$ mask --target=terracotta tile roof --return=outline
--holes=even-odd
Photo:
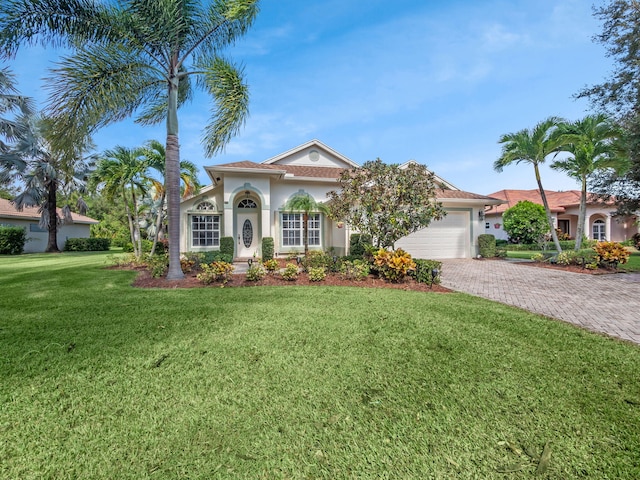
[[[542,205],[542,201],[540,193],[538,189],[528,190],[510,190],[506,189],[491,194],[488,196],[504,200],[505,203],[493,207],[485,212],[488,215],[496,215],[501,214],[507,209],[515,205],[520,201],[530,201]],[[559,191],[544,190],[550,208],[552,212],[560,213],[564,213],[567,207],[576,206],[580,203],[581,192],[577,190]],[[613,204],[613,201],[604,201],[589,193],[588,204],[602,203]]]
[[[269,171],[284,171],[297,177],[325,178],[332,179],[337,179],[344,169],[342,168],[326,167],[304,166],[273,164],[264,164],[247,161],[236,162],[212,166],[211,169],[214,170],[218,167],[226,168],[251,169]]]
[[[460,190],[438,189],[436,196],[439,199],[464,199],[483,200],[494,201],[498,199],[497,197],[487,196],[477,194]]]
[[[0,222],[6,218],[12,218],[28,220],[39,220],[41,215],[40,214],[37,207],[26,207],[21,211],[17,211],[12,203],[8,200],[0,198]],[[72,218],[74,223],[95,224],[99,223],[98,221],[89,217],[76,213],[72,213]],[[56,209],[61,217],[61,208]]]

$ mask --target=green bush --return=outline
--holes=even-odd
[[[271,237],[264,237],[262,240],[262,257],[263,261],[267,261],[274,258],[274,239]]]
[[[230,255],[232,259],[234,255],[234,241],[233,237],[222,237],[220,240],[220,247],[219,251],[224,254],[229,255]]]
[[[478,240],[479,254],[484,258],[494,258],[496,255],[496,243],[495,236],[491,234],[482,234],[478,236]]]
[[[534,251],[543,250],[543,246],[537,244],[509,244],[504,247],[507,251]],[[571,250],[575,249],[575,240],[570,240],[568,241],[559,241],[560,245],[563,250]],[[582,248],[592,248],[597,242],[593,240],[587,240],[582,242]],[[546,245],[547,249],[554,249],[554,243],[549,243]]]
[[[496,247],[503,247],[507,245],[508,245],[509,242],[507,240],[501,239],[496,239]]]
[[[142,253],[148,253],[152,250],[153,242],[151,241],[146,239],[142,239],[141,242],[142,249]],[[123,252],[129,253],[134,251],[133,245],[130,241],[123,245]]]
[[[415,265],[416,265],[415,270],[408,274],[418,282],[430,285],[435,284],[439,285],[442,271],[442,262],[434,260],[422,259],[414,259]]]
[[[22,227],[4,226],[0,226],[0,254],[17,255],[23,253],[27,238],[26,229]]]
[[[202,272],[197,275],[197,279],[204,284],[210,284],[214,282],[221,282],[225,284],[231,279],[235,267],[231,263],[221,261],[217,262],[214,262],[210,264],[202,264],[201,267]]]
[[[279,266],[278,261],[272,258],[272,259],[267,260],[263,261],[263,265],[267,271],[268,272],[273,272],[277,270]]]
[[[324,252],[320,251],[311,251],[308,255],[304,256],[301,263],[304,271],[309,272],[311,268],[322,268],[326,270],[332,270],[334,262],[332,257]]]
[[[212,251],[202,252],[202,263],[210,264],[214,262],[218,262],[233,263],[233,254],[224,253],[221,249],[220,251]]]
[[[281,276],[286,280],[290,281],[294,281],[297,279],[298,275],[298,269],[297,265],[292,263],[288,263],[285,267],[286,268],[282,271]]]
[[[340,268],[340,276],[345,279],[349,280],[353,280],[360,281],[365,279],[369,276],[370,272],[370,268],[368,263],[361,259],[356,259],[352,260],[342,260]]]
[[[367,234],[361,234],[355,233],[350,235],[350,243],[349,252],[350,256],[354,256],[362,258],[365,253],[365,246],[371,245],[371,236]]]
[[[325,280],[326,276],[326,272],[325,268],[321,267],[313,267],[309,269],[308,274],[309,280],[313,282],[319,282]]]
[[[146,263],[147,267],[151,274],[155,278],[159,278],[165,275],[169,265],[169,259],[167,254],[161,254],[159,255],[147,256]]]
[[[530,244],[538,242],[545,234],[549,232],[549,226],[543,206],[526,200],[518,203],[504,212],[503,217],[503,227],[509,236],[510,241],[514,243],[521,243]]]
[[[635,248],[640,250],[640,233],[637,233],[633,235],[631,239],[633,243],[633,246],[635,246]]]
[[[64,250],[67,251],[108,251],[111,243],[110,239],[104,238],[70,238],[65,241]]]
[[[246,280],[250,281],[255,282],[262,280],[267,274],[267,269],[262,264],[258,263],[254,263],[249,268],[246,273]]]

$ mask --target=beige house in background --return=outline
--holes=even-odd
[[[48,239],[48,231],[39,227],[40,214],[37,207],[26,207],[21,211],[17,211],[12,203],[8,200],[0,199],[0,225],[7,226],[11,226],[24,227],[27,233],[27,240],[24,250],[25,253],[31,253],[44,252],[46,248]],[[63,249],[65,243],[68,238],[86,238],[90,237],[90,225],[100,223],[96,220],[76,213],[72,213],[73,224],[58,226],[57,237],[58,248]],[[61,217],[61,212],[59,208],[58,213]]]
[[[276,255],[302,253],[302,213],[285,211],[286,202],[297,193],[308,193],[318,202],[325,202],[329,191],[338,189],[338,177],[346,169],[359,168],[358,164],[318,140],[313,140],[261,162],[244,161],[204,167],[212,182],[196,196],[181,201],[181,251],[203,251],[219,249],[221,237],[234,237],[235,257],[242,258],[261,256],[262,238],[273,237]],[[437,196],[448,213],[445,218],[398,241],[395,246],[404,249],[416,258],[442,259],[447,258],[469,258],[477,255],[477,236],[485,231],[482,213],[487,205],[495,205],[502,201],[480,195],[462,191],[443,179],[436,177],[439,188]],[[309,218],[309,246],[311,250],[333,250],[337,256],[347,253],[351,231],[346,225],[331,220],[318,211]]]
[[[621,217],[615,215],[615,203],[611,201],[606,202],[594,195],[589,195],[587,203],[584,232],[588,239],[614,241],[618,242],[627,240],[639,231],[637,216]],[[503,227],[502,215],[504,211],[522,201],[526,200],[543,205],[539,190],[501,190],[488,196],[500,199],[505,202],[485,209],[485,233],[492,234],[498,239],[508,240],[508,236]],[[581,192],[577,190],[561,191],[545,191],[556,227],[574,239],[577,231]]]

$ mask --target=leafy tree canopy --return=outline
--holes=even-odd
[[[434,175],[425,166],[412,162],[402,167],[396,164],[385,164],[379,159],[365,163],[361,168],[344,171],[339,179],[339,191],[329,191],[331,217],[344,221],[353,228],[371,237],[374,244],[379,247],[393,247],[396,241],[405,236],[429,225],[432,220],[441,220],[446,213],[440,203],[436,201],[436,185]]]
[[[549,232],[549,225],[547,221],[545,210],[543,206],[529,201],[521,201],[512,207],[507,209],[503,215],[503,226],[508,235],[511,242],[522,244],[533,244],[538,243],[543,236]]]

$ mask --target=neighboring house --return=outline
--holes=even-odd
[[[46,248],[48,239],[48,231],[39,227],[40,214],[37,207],[26,207],[21,211],[17,211],[12,203],[8,200],[0,199],[0,225],[7,226],[25,227],[27,234],[27,241],[23,252],[28,253],[44,252]],[[72,213],[73,224],[59,226],[57,233],[57,242],[60,249],[64,248],[64,244],[68,238],[86,238],[90,237],[90,225],[100,223],[91,218],[76,213]],[[58,215],[61,215],[61,210],[58,208]]]
[[[301,192],[308,193],[318,202],[325,202],[329,191],[338,189],[337,179],[344,169],[359,168],[356,163],[317,140],[313,140],[260,163],[245,161],[204,167],[213,182],[197,195],[181,202],[181,251],[203,251],[219,249],[221,237],[233,237],[235,241],[235,257],[242,258],[260,256],[262,237],[273,237],[276,254],[280,256],[303,252],[302,234],[302,214],[285,210],[285,205],[291,197]],[[395,247],[403,248],[417,258],[468,258],[477,255],[477,236],[484,232],[484,223],[480,217],[486,206],[498,204],[500,200],[462,191],[442,179],[436,178],[440,186],[437,196],[449,214],[445,218],[398,241]],[[347,253],[351,230],[340,222],[333,221],[318,212],[311,215],[309,221],[309,250],[333,250],[337,256]]]
[[[615,216],[615,203],[611,201],[604,201],[596,196],[588,194],[584,233],[589,239],[615,241],[625,241],[639,231],[636,216],[625,217]],[[577,190],[561,191],[546,191],[545,192],[556,228],[575,239],[577,230],[581,192]],[[502,215],[504,211],[522,201],[527,200],[542,205],[540,193],[537,189],[533,190],[502,190],[489,195],[494,198],[502,199],[504,203],[490,207],[485,212],[485,232],[493,235],[498,239],[509,239],[503,228]]]

